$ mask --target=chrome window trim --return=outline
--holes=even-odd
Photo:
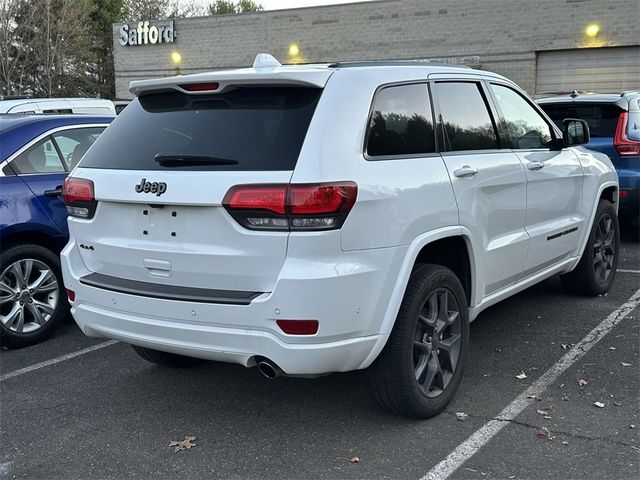
[[[5,160],[0,163],[0,177],[9,176],[38,175],[69,173],[67,172],[57,172],[35,173],[25,174],[5,175],[4,171],[4,167],[8,165],[18,156],[26,150],[48,136],[62,131],[69,130],[86,128],[107,127],[110,123],[92,123],[88,124],[79,124],[60,126],[62,127],[56,127],[47,131],[36,137],[13,153]]]

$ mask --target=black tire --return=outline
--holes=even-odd
[[[580,261],[574,270],[561,276],[561,280],[564,286],[573,293],[591,296],[601,295],[607,292],[614,282],[618,263],[620,231],[615,209],[612,203],[602,198],[599,203],[589,237]],[[603,276],[603,267],[608,274]]]
[[[464,290],[458,278],[450,269],[438,265],[424,264],[415,269],[411,276],[392,332],[383,350],[366,372],[370,393],[375,401],[384,408],[401,415],[419,418],[429,418],[441,412],[453,397],[460,383],[469,346],[469,333],[468,306]],[[438,367],[444,372],[450,347],[444,348],[445,342],[454,338],[451,332],[453,325],[439,330],[449,337],[439,338],[436,334],[425,339],[425,331],[430,328],[426,318],[432,315],[432,301],[435,295],[436,309],[434,325],[438,322],[441,301],[445,294],[454,299],[458,314],[456,322],[456,332],[459,349],[456,361],[452,360],[448,365],[454,364],[451,372],[447,373],[448,382],[444,380],[446,375],[441,375],[441,387],[430,390],[431,384],[420,387],[418,370],[422,364],[426,373],[424,383],[431,377],[429,373],[432,359],[436,358]],[[449,318],[451,303],[446,309]],[[435,346],[440,348],[432,348],[428,354],[428,346]],[[445,351],[443,359],[441,350]]]
[[[167,352],[160,351],[134,345],[131,345],[133,349],[139,356],[148,361],[162,366],[178,368],[186,368],[199,365],[205,363],[206,360],[197,358],[184,356]]]
[[[18,262],[34,260],[28,264],[36,265],[35,269],[30,266],[30,279],[27,283],[35,284],[39,274],[45,271],[37,269],[44,264],[54,276],[42,283],[42,293],[37,293],[21,298],[25,305],[21,327],[17,324],[12,324],[10,318],[11,311],[17,300],[11,300],[7,290],[0,292],[0,344],[5,347],[10,348],[24,347],[38,343],[48,338],[68,313],[69,307],[61,273],[59,257],[48,249],[36,244],[25,244],[11,247],[0,253],[0,281],[12,287],[17,278],[9,269]],[[45,310],[38,310],[46,323],[39,326],[34,322],[35,318],[29,308],[29,304],[35,306],[38,302],[45,307],[44,303],[52,302],[55,294],[57,300],[52,313],[45,313]],[[57,284],[53,290],[46,289],[54,285],[53,278]]]

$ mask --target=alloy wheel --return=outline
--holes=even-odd
[[[444,392],[454,376],[458,363],[462,346],[462,322],[459,305],[452,293],[448,289],[442,288],[436,290],[426,301],[419,314],[414,337],[413,352],[414,372],[417,383],[423,394],[430,398],[435,398]]]
[[[595,241],[593,247],[593,259],[595,275],[600,284],[606,282],[609,278],[612,272],[616,253],[615,238],[615,233],[614,220],[607,214],[603,214],[600,219],[595,234]]]
[[[59,301],[59,287],[57,278],[51,268],[41,261],[33,259],[20,259],[9,265],[0,276],[0,320],[4,326],[12,332],[21,333],[31,333],[43,327],[53,316]]]

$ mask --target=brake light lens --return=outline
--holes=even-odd
[[[628,116],[628,112],[622,112],[619,117],[614,138],[614,145],[616,149],[621,156],[636,156],[640,155],[640,142],[629,139],[627,135]]]
[[[69,215],[82,218],[92,218],[95,212],[97,203],[95,199],[94,188],[94,183],[90,180],[81,178],[69,177],[64,181],[63,190],[63,200],[66,204]]]
[[[313,335],[317,333],[319,325],[319,322],[316,320],[277,320],[276,323],[284,333],[292,335]]]
[[[281,230],[328,230],[341,228],[356,200],[357,194],[357,185],[353,182],[334,182],[317,184],[286,184],[240,185],[232,187],[225,196],[223,205],[236,221],[247,228],[252,229]]]
[[[74,302],[75,300],[75,293],[74,291],[70,289],[66,289],[67,293],[68,299],[70,302]]]
[[[208,83],[200,83],[186,84],[180,85],[181,89],[191,92],[197,92],[216,91],[219,87],[219,83],[215,82],[210,82]]]

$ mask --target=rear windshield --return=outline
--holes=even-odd
[[[191,95],[178,92],[167,92],[143,96],[131,102],[104,132],[80,163],[80,167],[131,170],[291,170],[295,167],[306,133],[322,90],[317,88],[295,87],[246,87],[219,94]],[[157,161],[157,157],[176,157],[180,159],[168,165]],[[206,158],[227,160],[223,164],[207,163]],[[205,162],[183,162],[184,157]]]
[[[585,120],[588,123],[591,137],[614,137],[619,116],[622,110],[618,107],[613,105],[600,105],[580,104],[574,103],[572,104],[546,104],[540,105],[541,107],[560,129],[562,129],[562,123],[565,118],[576,118]]]

